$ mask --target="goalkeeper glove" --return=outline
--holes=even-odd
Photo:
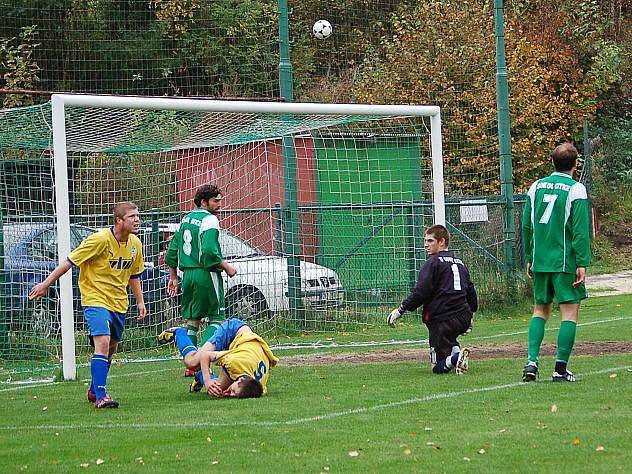
[[[389,314],[387,318],[387,322],[390,327],[396,327],[396,323],[397,319],[399,319],[405,311],[401,306],[400,307],[395,309]]]

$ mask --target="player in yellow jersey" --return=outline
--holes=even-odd
[[[159,342],[175,342],[187,368],[197,371],[195,380],[191,385],[191,391],[200,391],[203,386],[209,395],[217,397],[258,398],[267,392],[267,382],[269,378],[270,369],[278,364],[278,359],[272,352],[265,340],[253,332],[246,322],[232,318],[223,322],[210,338],[199,349],[191,342],[185,327],[171,328],[161,333],[158,337]],[[210,370],[211,363],[222,368],[219,378],[213,379]]]
[[[91,371],[92,381],[87,393],[88,400],[94,403],[96,408],[116,408],[120,405],[107,394],[106,384],[112,358],[123,335],[126,314],[129,304],[127,289],[128,284],[136,300],[139,312],[139,322],[147,315],[139,276],[144,270],[144,262],[141,242],[137,236],[140,220],[138,207],[132,202],[122,202],[115,205],[114,212],[114,226],[97,231],[86,238],[68,256],[67,260],[59,264],[43,282],[34,286],[29,294],[29,299],[40,298],[46,295],[50,286],[75,265],[79,268],[79,286],[84,314],[89,330],[90,339],[94,347],[94,352],[91,362]]]

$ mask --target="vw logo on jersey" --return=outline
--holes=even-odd
[[[132,259],[124,259],[121,257],[117,258],[119,259],[109,259],[109,264],[112,269],[123,270],[131,268],[132,264]]]

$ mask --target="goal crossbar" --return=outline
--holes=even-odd
[[[399,105],[339,104],[305,103],[246,101],[206,99],[126,96],[92,95],[86,94],[53,94],[51,99],[53,107],[66,105],[82,107],[163,110],[202,111],[215,112],[295,114],[350,115],[409,116],[425,116],[432,117],[440,115],[440,107],[427,105]]]

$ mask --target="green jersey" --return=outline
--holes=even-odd
[[[567,174],[555,171],[549,176],[533,183],[528,192],[522,220],[522,234],[526,261],[531,263],[531,270],[535,272],[552,272],[575,273],[577,267],[587,267],[590,262],[590,245],[589,208],[586,188]]]
[[[172,268],[178,267],[182,270],[197,268],[202,268],[209,271],[222,272],[218,266],[223,260],[219,243],[219,234],[220,228],[218,218],[206,209],[196,208],[182,219],[179,229],[174,235],[167,250],[165,257],[165,263]]]

